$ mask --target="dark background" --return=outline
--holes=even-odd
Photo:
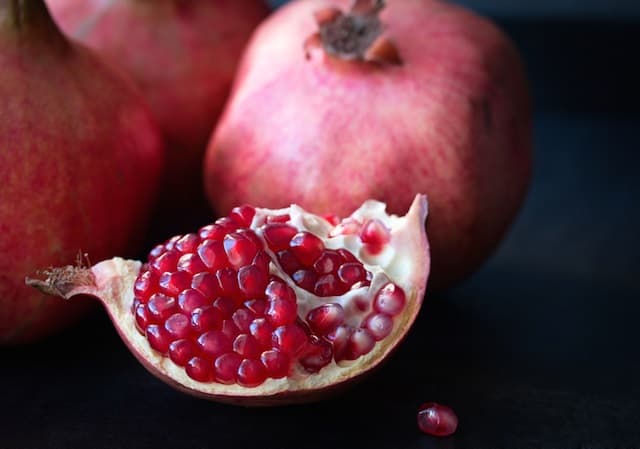
[[[428,297],[417,324],[397,354],[377,373],[342,396],[317,404],[266,409],[246,409],[201,401],[173,391],[149,375],[124,348],[106,318],[97,314],[84,324],[37,346],[0,350],[2,369],[0,449],[127,448],[207,448],[211,447],[334,448],[640,448],[640,352],[637,326],[640,309],[640,217],[638,196],[640,71],[635,63],[640,53],[640,3],[633,1],[545,1],[527,2],[479,0],[465,3],[496,20],[515,41],[526,61],[535,101],[535,176],[526,204],[502,246],[478,273],[455,290]],[[456,436],[437,440],[416,430],[415,415],[420,402],[433,400],[451,405],[461,418]]]

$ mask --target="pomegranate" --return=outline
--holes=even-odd
[[[449,436],[454,434],[457,429],[458,423],[458,419],[455,413],[450,407],[433,402],[428,402],[421,405],[418,412],[417,419],[418,426],[421,431],[432,436]]]
[[[335,212],[343,215],[367,197],[387,202],[391,213],[404,211],[417,191],[429,194],[432,216],[428,224],[433,266],[430,288],[445,288],[473,272],[498,244],[522,202],[530,178],[531,127],[530,102],[523,68],[515,47],[492,23],[458,6],[437,0],[389,0],[385,9],[382,1],[356,0],[348,11],[348,0],[300,0],[281,7],[259,27],[245,53],[231,97],[209,145],[205,163],[205,180],[209,200],[222,213],[237,203],[254,203],[276,208],[293,202],[317,213]]]
[[[67,34],[83,42],[124,69],[138,83],[165,137],[168,162],[163,182],[163,204],[175,209],[193,207],[194,199],[198,194],[204,209],[206,204],[202,190],[202,160],[210,134],[227,97],[241,53],[253,30],[269,11],[261,0],[157,0],[151,1],[129,0],[47,0],[53,15]]]
[[[43,1],[4,1],[0,2],[0,155],[0,328],[0,345],[32,341],[65,326],[86,308],[82,303],[65,304],[43,300],[42,295],[24,285],[24,274],[43,266],[68,262],[82,249],[90,252],[93,257],[105,258],[118,254],[132,254],[138,250],[136,236],[141,235],[146,224],[161,172],[163,152],[160,135],[141,96],[130,83],[85,48],[67,40],[54,25]]]
[[[28,284],[47,292],[69,298],[79,295],[95,296],[104,304],[122,338],[138,359],[154,374],[176,388],[205,398],[248,405],[263,405],[305,401],[321,397],[323,392],[338,388],[380,364],[407,333],[422,303],[429,269],[428,247],[424,226],[427,210],[426,197],[417,195],[406,216],[387,215],[384,203],[368,200],[346,220],[327,219],[309,213],[297,206],[276,210],[244,206],[234,208],[229,215],[192,233],[176,236],[152,249],[146,262],[113,258],[88,268],[70,266],[49,270],[45,281],[26,278]],[[360,223],[359,229],[346,228],[343,223]]]

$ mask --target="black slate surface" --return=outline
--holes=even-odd
[[[506,21],[503,25],[525,54],[536,102],[535,145],[535,177],[526,205],[500,249],[479,272],[457,289],[429,297],[409,338],[385,367],[344,395],[318,404],[266,409],[246,409],[206,402],[175,392],[148,374],[127,352],[105,317],[97,313],[82,325],[35,346],[0,350],[0,449],[241,448],[534,448],[640,448],[640,340],[637,329],[640,294],[640,225],[638,171],[640,160],[638,67],[634,66],[640,34],[637,23]],[[420,434],[415,425],[416,410],[421,402],[433,400],[451,405],[461,418],[456,436],[440,440]]]

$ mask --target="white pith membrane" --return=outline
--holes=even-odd
[[[310,310],[327,303],[339,303],[345,311],[345,324],[358,328],[371,312],[374,297],[381,288],[391,282],[404,290],[406,300],[404,309],[393,318],[393,327],[388,336],[377,342],[371,351],[352,361],[343,360],[338,363],[334,360],[313,374],[294,363],[288,376],[280,379],[267,378],[265,382],[256,387],[197,381],[187,375],[184,367],[175,364],[169,357],[154,350],[145,336],[138,331],[132,307],[134,299],[133,286],[142,266],[142,262],[117,258],[100,262],[91,268],[95,278],[96,286],[78,286],[63,294],[67,298],[81,293],[96,296],[104,303],[119,333],[139,360],[152,372],[176,387],[192,394],[213,399],[250,405],[304,401],[306,396],[345,382],[368,371],[381,362],[402,339],[415,319],[423,299],[430,265],[428,246],[424,225],[427,214],[427,203],[425,195],[417,195],[406,215],[401,217],[387,214],[384,203],[371,200],[365,203],[349,217],[363,223],[370,219],[380,220],[390,231],[390,242],[373,255],[357,235],[335,235],[335,227],[326,220],[295,205],[285,209],[275,210],[257,208],[251,227],[264,240],[260,228],[268,216],[290,215],[289,224],[301,231],[308,231],[321,238],[326,249],[347,249],[361,261],[365,269],[373,275],[369,286],[355,288],[339,296],[320,297],[296,285],[289,275],[284,272],[278,264],[276,256],[265,243],[265,251],[271,256],[270,274],[280,277],[295,291],[297,297],[298,317],[304,321]],[[366,311],[356,305],[357,298],[368,298]]]

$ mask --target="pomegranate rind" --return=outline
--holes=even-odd
[[[142,265],[139,261],[115,258],[101,262],[91,267],[93,282],[85,282],[81,285],[74,285],[68,290],[53,289],[49,291],[68,298],[78,295],[91,295],[101,300],[121,337],[136,357],[151,373],[173,387],[192,395],[212,400],[249,406],[260,406],[307,402],[325,397],[328,393],[342,389],[358,378],[372,370],[385,360],[404,338],[414,322],[423,302],[430,266],[429,247],[424,224],[428,213],[427,196],[417,195],[405,217],[387,216],[386,218],[391,227],[391,240],[395,248],[402,249],[391,256],[395,261],[387,261],[387,265],[394,267],[386,273],[390,280],[405,290],[406,302],[404,310],[394,320],[393,329],[389,335],[377,343],[371,351],[353,361],[337,363],[333,361],[315,374],[295,372],[289,377],[278,379],[270,378],[257,387],[246,387],[236,384],[204,383],[193,380],[185,373],[184,369],[151,348],[146,337],[136,330],[135,316],[131,311],[134,299],[133,286]],[[372,207],[380,211],[380,202],[366,202],[353,216],[366,215]],[[369,270],[380,271],[381,267],[375,267],[375,257],[364,266]],[[299,287],[293,286],[299,295],[305,294]]]

